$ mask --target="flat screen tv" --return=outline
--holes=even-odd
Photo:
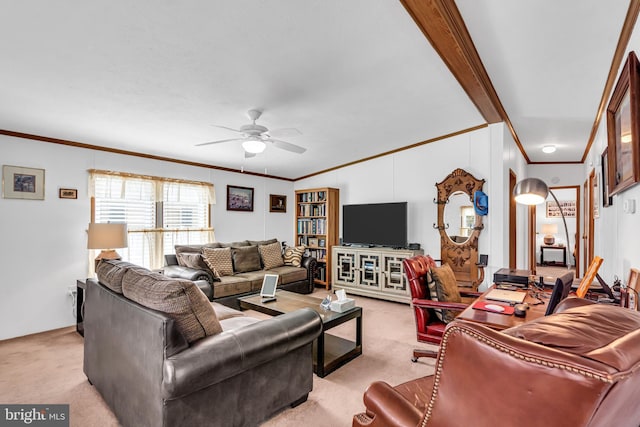
[[[395,202],[393,203],[359,204],[343,205],[342,227],[343,228],[343,244],[383,246],[402,248],[407,247],[407,202]]]

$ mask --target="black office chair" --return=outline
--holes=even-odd
[[[574,272],[568,272],[562,276],[558,277],[555,282],[553,290],[546,309],[545,316],[553,313],[555,309],[559,302],[566,298],[570,292],[574,277]]]

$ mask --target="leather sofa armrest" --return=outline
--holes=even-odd
[[[192,343],[191,347],[165,360],[163,371],[163,393],[166,398],[177,398],[202,389],[260,365],[279,358],[291,351],[311,343],[322,331],[322,321],[318,313],[310,309],[302,309],[271,318],[240,328],[207,337]]]
[[[312,292],[314,288],[315,273],[317,268],[317,261],[315,257],[309,256],[303,256],[301,263],[301,267],[307,268],[307,278],[309,285],[309,292]]]
[[[209,271],[202,269],[197,269],[176,265],[167,265],[163,267],[163,274],[169,277],[185,279],[194,281],[201,280],[205,280],[210,283],[214,283],[214,278],[213,274]]]
[[[365,415],[366,423],[360,422],[363,417],[356,415],[353,420],[353,427],[367,426],[368,427],[386,427],[415,426],[419,425],[422,415],[420,411],[387,383],[378,381],[371,384],[365,392],[363,399],[367,411]]]

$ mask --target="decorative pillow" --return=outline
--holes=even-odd
[[[99,282],[115,292],[121,294],[123,293],[122,286],[122,282],[124,275],[128,269],[133,268],[148,272],[148,270],[140,266],[126,262],[117,260],[101,260],[96,268],[97,277]]]
[[[204,247],[202,255],[203,260],[216,277],[228,276],[233,275],[233,265],[231,252],[231,248],[212,248]]]
[[[194,282],[188,280],[172,279],[157,273],[147,273],[134,269],[129,269],[125,274],[123,280],[123,292],[126,297],[146,307],[163,312],[175,320],[178,328],[189,344],[206,336],[214,335],[222,332],[222,328],[217,318],[214,310],[207,298]]]
[[[203,261],[201,253],[190,253],[184,252],[176,255],[178,260],[179,265],[196,269],[202,269],[201,265]]]
[[[263,245],[258,246],[264,269],[268,270],[272,268],[277,267],[284,265],[284,260],[282,254],[281,244],[277,241],[274,243]]]
[[[286,247],[284,254],[284,264],[296,267],[301,267],[301,260],[306,248],[303,244],[302,246],[290,247]]]
[[[195,255],[200,255],[202,251],[203,245],[175,245],[174,247],[178,264],[182,266],[200,269],[207,269],[207,265],[202,258],[198,259]]]
[[[231,248],[233,263],[233,268],[234,272],[239,273],[261,270],[260,255],[257,246],[247,246],[245,247]]]
[[[432,267],[431,271],[435,284],[435,294],[438,298],[435,300],[446,302],[462,302],[462,300],[457,285],[456,279],[452,269],[447,263],[440,267]],[[438,316],[443,322],[448,323],[452,321],[459,312],[452,310],[441,310],[440,316]],[[434,298],[434,294],[430,289],[432,299]],[[437,310],[435,315],[438,315]]]

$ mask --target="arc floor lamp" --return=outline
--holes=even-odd
[[[514,188],[513,193],[515,199],[517,203],[528,205],[536,205],[544,202],[550,193],[551,194],[560,211],[564,226],[566,238],[566,242],[565,249],[568,269],[570,269],[571,261],[569,250],[570,243],[568,229],[564,213],[555,195],[548,187],[545,182],[537,178],[527,178],[518,182]]]

